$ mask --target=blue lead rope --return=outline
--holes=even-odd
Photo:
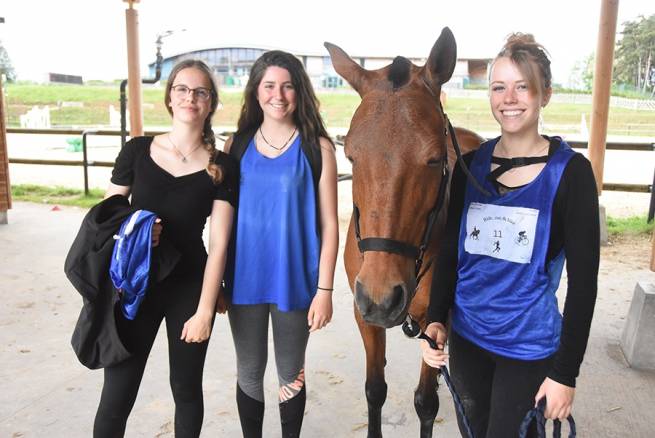
[[[459,414],[467,434],[469,438],[474,438],[474,436],[468,419],[465,413],[464,407],[459,396],[457,392],[452,384],[449,373],[447,368],[444,364],[440,369],[442,375],[447,386],[451,393],[454,403]]]
[[[474,436],[468,419],[465,413],[465,410],[460,398],[452,383],[447,367],[444,365],[440,367],[440,371],[448,388],[451,393],[456,409],[467,433],[468,438],[474,438]],[[405,335],[411,338],[422,339],[427,341],[431,348],[438,349],[438,345],[434,340],[423,333],[420,328],[417,322],[415,321],[408,315],[402,326],[402,329]]]
[[[539,438],[546,438],[546,433],[545,428],[546,420],[544,414],[546,403],[546,399],[542,398],[536,407],[528,411],[521,424],[519,431],[519,438],[523,438],[527,437],[528,428],[534,419],[537,425],[537,433]],[[569,434],[569,438],[576,438],[576,425],[572,415],[569,415],[567,419],[570,429]],[[561,438],[561,423],[559,419],[555,419],[553,422],[553,438]]]

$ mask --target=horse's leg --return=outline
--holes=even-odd
[[[385,354],[386,342],[385,329],[380,327],[369,325],[364,322],[357,308],[355,308],[355,315],[357,322],[363,341],[366,353],[366,377],[365,390],[368,407],[368,438],[378,438],[382,437],[381,426],[381,417],[382,407],[386,399],[387,391],[387,386],[384,375],[384,367],[386,363]]]
[[[422,360],[419,384],[414,393],[414,403],[415,409],[420,420],[420,438],[431,438],[433,433],[433,426],[439,407],[439,400],[437,392],[438,384],[437,379],[438,373],[437,369],[430,367]]]

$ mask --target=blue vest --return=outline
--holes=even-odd
[[[232,304],[258,304],[267,303],[276,304],[279,310],[286,311],[308,308],[315,294],[318,281],[320,246],[315,193],[311,167],[301,147],[301,139],[299,135],[287,150],[276,158],[268,158],[257,151],[254,141],[250,142],[240,162],[240,180],[239,201],[236,225],[235,262]]]
[[[524,360],[536,360],[550,356],[558,349],[561,327],[561,319],[555,293],[558,287],[565,258],[563,251],[547,265],[546,260],[550,237],[552,207],[563,171],[574,153],[568,144],[560,139],[560,145],[534,180],[523,187],[501,195],[486,177],[490,171],[492,153],[499,138],[484,143],[476,153],[470,167],[471,173],[492,194],[489,198],[467,183],[459,240],[458,279],[452,318],[453,329],[462,336],[486,350],[507,357]]]

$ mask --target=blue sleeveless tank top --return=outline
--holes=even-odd
[[[563,251],[546,265],[546,260],[550,236],[552,207],[563,171],[574,153],[567,143],[559,139],[560,145],[537,177],[530,184],[500,196],[492,182],[485,178],[490,173],[491,156],[499,137],[483,144],[476,153],[470,167],[472,174],[492,194],[488,198],[467,183],[464,208],[460,227],[459,244],[458,274],[452,318],[452,326],[457,333],[486,350],[507,357],[524,360],[535,360],[548,357],[558,349],[561,329],[561,319],[555,293],[558,287],[565,258]]]
[[[310,165],[300,145],[301,140],[299,135],[283,154],[275,158],[267,158],[259,152],[252,140],[242,158],[240,166],[241,174],[238,211],[236,223],[235,265],[232,300],[233,304],[258,304],[267,303],[276,304],[279,310],[286,311],[309,308],[317,287],[320,250],[320,244],[316,213],[316,198]]]

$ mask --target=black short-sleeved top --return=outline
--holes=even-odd
[[[234,159],[218,150],[214,162],[222,168],[224,177],[221,183],[215,185],[205,169],[186,175],[175,177],[159,166],[150,156],[150,146],[154,137],[136,137],[127,142],[118,155],[112,173],[111,182],[116,185],[131,186],[132,206],[154,212],[162,219],[162,235],[177,247],[190,262],[206,255],[202,239],[202,235],[206,219],[211,213],[213,200],[225,200],[235,207],[238,182],[238,168]]]

